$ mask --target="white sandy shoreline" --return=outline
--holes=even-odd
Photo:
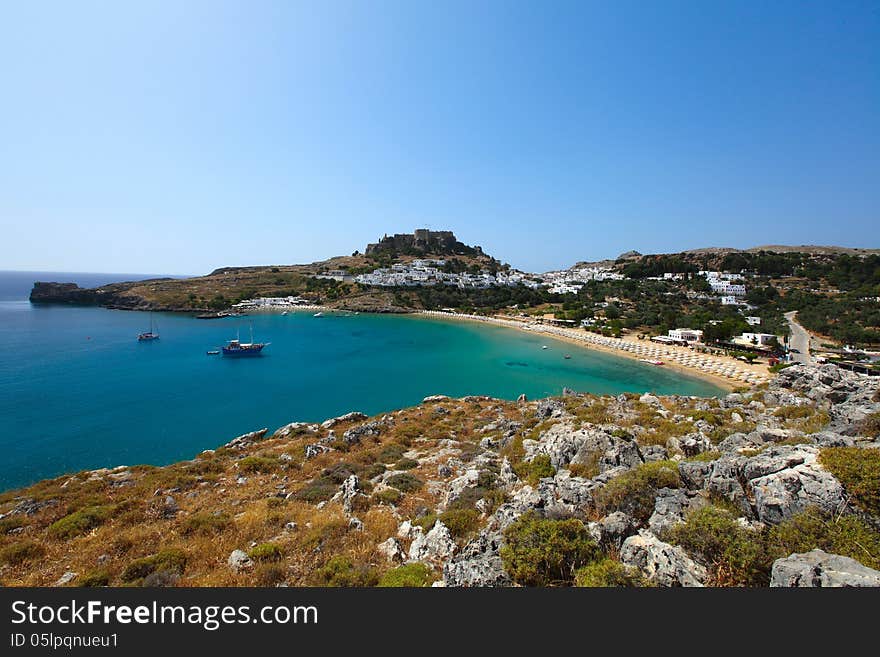
[[[592,348],[637,360],[660,360],[665,366],[683,373],[701,378],[727,389],[743,386],[756,385],[770,380],[771,374],[761,371],[762,366],[735,363],[731,359],[696,352],[684,347],[660,345],[650,342],[610,338],[582,331],[493,317],[440,311],[422,311],[418,314],[426,316],[478,322],[543,334],[588,348]]]
[[[656,344],[652,342],[611,338],[583,331],[497,317],[442,311],[416,311],[413,315],[464,321],[471,321],[540,334],[544,334],[579,346],[637,360],[662,361],[664,367],[705,380],[725,389],[730,390],[740,386],[756,385],[770,380],[771,376],[763,365],[750,365],[733,361],[729,358],[694,352],[688,348]],[[350,313],[354,312],[314,304],[286,307],[261,308],[249,312],[258,313],[279,314],[283,312],[295,312]]]

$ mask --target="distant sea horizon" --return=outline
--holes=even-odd
[[[191,276],[163,274],[121,273],[21,270],[0,270],[0,301],[10,301],[27,300],[34,283],[41,282],[75,283],[81,287],[86,288],[98,287],[112,283],[145,280],[156,278],[187,278]]]

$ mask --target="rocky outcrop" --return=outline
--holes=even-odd
[[[238,436],[224,445],[224,447],[231,449],[243,449],[260,440],[264,439],[268,431],[268,428],[264,428],[259,430],[251,432]]]
[[[253,561],[250,558],[245,552],[239,549],[235,549],[228,557],[227,564],[232,571],[237,573],[252,569],[254,565]]]
[[[809,507],[817,507],[827,514],[837,513],[847,505],[843,486],[833,475],[822,468],[817,462],[818,448],[806,445],[773,447],[742,465],[742,475],[748,482],[748,488],[754,499],[754,507],[758,519],[763,522],[776,524]]]
[[[360,412],[350,412],[348,413],[322,422],[320,426],[324,429],[330,429],[341,423],[357,421],[367,419],[366,415]]]
[[[778,559],[773,563],[770,583],[770,587],[880,587],[880,571],[871,569],[848,557],[826,553],[820,549],[815,549],[809,552],[798,554],[793,554],[786,558]]]
[[[638,535],[629,537],[623,544],[620,553],[621,562],[639,569],[648,580],[659,586],[672,587],[702,587],[707,578],[707,573],[704,567],[694,561],[679,547],[673,546],[660,540],[649,531],[641,530]]]
[[[415,528],[416,532],[415,537],[409,548],[409,561],[431,561],[450,557],[455,551],[457,546],[448,529],[439,519],[429,532],[423,534],[420,527]]]
[[[444,564],[443,573],[443,580],[446,586],[461,587],[491,587],[508,586],[513,583],[505,571],[499,552],[504,539],[500,532],[493,532],[483,531],[479,536],[468,543],[460,553]]]

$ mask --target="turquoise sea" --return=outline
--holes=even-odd
[[[154,314],[161,339],[139,344],[135,335],[149,327],[149,313],[63,306],[33,306],[26,300],[33,280],[66,280],[95,286],[115,279],[106,275],[0,273],[0,406],[0,491],[66,472],[124,464],[166,464],[220,445],[242,433],[263,427],[273,429],[293,420],[318,421],[353,410],[373,414],[418,403],[424,396],[485,394],[513,400],[523,392],[531,399],[561,393],[563,387],[596,393],[653,392],[664,394],[716,395],[721,391],[711,384],[656,367],[518,331],[473,323],[402,316],[330,314],[317,318],[310,311],[201,321],[181,314]],[[271,342],[261,358],[240,360],[205,355],[240,331],[245,340],[252,325],[256,340]],[[131,280],[132,275],[118,275],[115,280]]]

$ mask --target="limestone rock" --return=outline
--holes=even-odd
[[[360,412],[351,412],[340,416],[329,419],[320,424],[323,429],[329,429],[341,423],[353,421],[363,420],[367,418],[367,416]]]
[[[232,440],[225,445],[226,448],[235,449],[242,449],[258,441],[263,439],[268,431],[268,427],[262,429],[244,434],[237,437]]]
[[[685,521],[687,512],[705,505],[706,501],[704,497],[679,489],[662,488],[656,493],[654,511],[648,522],[649,527],[652,533],[657,536],[662,536],[672,527]]]
[[[398,541],[395,537],[390,537],[385,541],[378,544],[377,551],[385,557],[390,562],[397,562],[402,561],[405,555]]]
[[[352,474],[343,481],[338,492],[331,498],[331,501],[341,501],[342,503],[344,512],[348,514],[352,512],[354,499],[360,494],[360,484],[357,475]]]
[[[491,587],[508,586],[513,584],[505,571],[499,553],[503,538],[500,532],[491,533],[484,530],[479,536],[468,543],[462,551],[444,564],[443,573],[443,581],[447,587]]]
[[[647,530],[641,530],[638,535],[631,536],[624,541],[620,553],[621,562],[639,569],[645,577],[659,586],[674,587],[702,587],[707,577],[705,568],[691,559],[681,548],[663,542]]]
[[[791,555],[785,558],[778,559],[772,564],[770,587],[880,587],[880,571],[868,568],[852,558],[827,553],[819,549],[815,549],[809,552]]]
[[[410,561],[425,561],[437,559],[445,559],[453,554],[457,546],[448,529],[441,521],[437,520],[432,529],[425,534],[420,531],[410,546],[409,557]]]
[[[814,505],[826,513],[834,513],[846,508],[846,499],[844,489],[838,480],[830,473],[822,468],[817,462],[818,448],[808,445],[774,447],[747,462],[743,467],[743,473],[753,497],[758,519],[774,525]]]
[[[228,557],[227,563],[231,570],[235,572],[241,572],[252,569],[254,565],[253,561],[250,558],[245,552],[239,549],[235,549]]]
[[[625,540],[636,532],[637,528],[637,523],[633,518],[622,512],[614,512],[607,516],[597,523],[597,527],[600,538],[599,541],[605,549],[613,548],[619,550]]]
[[[67,585],[76,578],[78,574],[72,571],[67,571],[52,584],[52,586],[58,587]]]

